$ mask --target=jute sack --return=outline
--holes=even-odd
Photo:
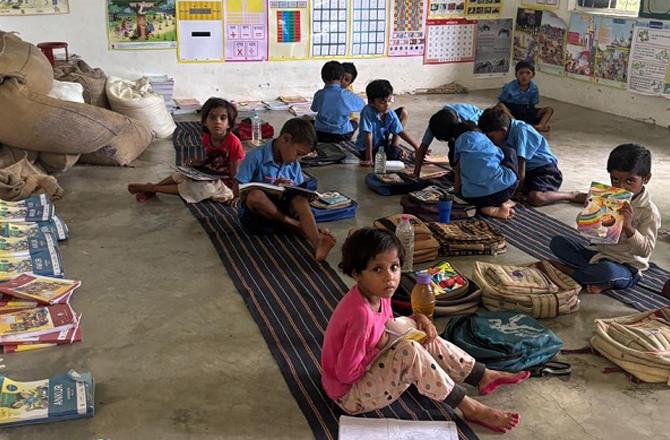
[[[54,77],[56,80],[79,83],[83,86],[84,90],[83,96],[85,103],[108,109],[111,109],[105,89],[107,77],[103,70],[96,68],[91,68],[84,60],[75,60],[69,64],[63,65],[58,65],[54,69]]]
[[[151,129],[145,124],[139,121],[132,120],[132,123],[122,132],[118,136],[114,137],[110,143],[99,150],[92,153],[84,154],[80,158],[79,163],[95,165],[120,166],[125,166],[133,161],[146,150],[153,140],[153,134]]]
[[[80,157],[80,154],[47,153],[42,152],[37,154],[37,160],[47,172],[51,173],[58,172],[64,172],[69,170],[76,164]]]
[[[10,78],[17,78],[22,84],[26,84],[33,91],[45,94],[50,92],[52,88],[53,78],[53,70],[51,65],[40,49],[33,45],[22,40],[13,33],[7,32],[0,30],[0,83]],[[5,106],[4,102],[0,101],[0,106]]]
[[[33,91],[18,82],[16,77],[5,81],[0,88],[0,142],[13,147],[42,152],[74,154],[89,153],[97,150],[110,143],[115,136],[128,130],[135,122],[127,117],[111,111],[85,104],[62,101]]]

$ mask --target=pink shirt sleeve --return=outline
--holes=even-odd
[[[355,383],[364,374],[368,363],[372,358],[368,359],[366,355],[367,337],[371,332],[370,323],[366,320],[356,320],[349,323],[345,331],[342,347],[337,356],[335,367],[335,372],[338,380],[343,383],[348,384]]]

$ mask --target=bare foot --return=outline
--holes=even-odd
[[[318,261],[324,261],[331,249],[335,246],[336,242],[335,238],[331,235],[320,233],[318,241],[315,247],[315,259]]]
[[[539,124],[533,127],[540,132],[547,133],[551,131],[551,126],[547,124],[548,125],[543,125]]]
[[[500,385],[510,385],[517,384],[529,378],[530,376],[530,372],[524,371],[513,373],[506,372],[486,369],[478,386],[480,395],[487,395],[495,391]]]
[[[478,424],[494,432],[505,433],[515,428],[520,423],[520,414],[513,412],[505,412],[491,408],[467,396],[466,396],[458,407],[462,412],[466,421]]]
[[[570,194],[572,198],[569,201],[573,203],[584,205],[586,201],[587,197],[587,193],[582,192],[578,191],[571,191]]]
[[[610,289],[610,286],[606,285],[587,285],[586,288],[587,293],[592,294],[599,294],[604,292]]]
[[[513,200],[510,199],[503,203],[502,206],[512,208],[516,206],[517,204],[517,202]]]
[[[336,240],[336,238],[333,233],[329,230],[327,229],[323,229],[319,228],[318,230],[320,234],[326,235],[334,240]]]
[[[129,193],[134,194],[141,193],[139,192],[144,192],[143,188],[144,186],[144,184],[134,184],[132,183],[128,185],[128,189]]]
[[[514,214],[514,208],[504,205],[499,207],[488,207],[480,208],[480,212],[485,215],[488,216],[505,220],[508,220],[512,218]]]

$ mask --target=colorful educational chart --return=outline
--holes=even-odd
[[[311,42],[312,46],[311,53],[312,57],[342,57],[347,54],[349,23],[349,4],[348,0],[312,0],[312,33]]]
[[[553,12],[540,10],[518,8],[517,13],[516,27],[514,33],[514,42],[513,57],[514,61],[526,60],[534,63],[537,69],[547,73],[560,75],[564,74],[564,67],[567,27],[564,21]]]
[[[540,29],[543,11],[532,9],[517,8],[516,24],[514,32],[513,57],[514,62],[525,60],[535,63],[539,50],[537,39]]]
[[[69,13],[69,0],[2,0],[0,3],[0,16],[43,15],[65,14]]]
[[[565,70],[570,77],[585,80],[592,80],[594,73],[594,69],[596,46],[596,39],[599,31],[598,26],[601,18],[593,15],[577,14],[572,13],[568,30],[567,51],[567,56],[565,66]]]
[[[352,0],[352,16],[351,47],[350,54],[355,57],[362,57],[383,56],[386,51],[387,7],[387,0]]]
[[[107,23],[108,37],[111,49],[118,50],[159,49],[171,49],[177,47],[175,0],[166,0],[162,2],[148,1],[114,0],[107,0]]]
[[[462,19],[460,20],[429,20],[426,25],[426,50],[424,56],[424,64],[436,64],[466,62],[472,62],[475,58],[475,35],[477,31],[477,22]]]
[[[513,29],[513,19],[499,19],[497,20],[481,20],[477,23],[475,59],[474,64],[473,73],[478,76],[503,76],[508,73],[510,66],[511,53]]]
[[[669,73],[670,53],[670,29],[635,26],[630,55],[628,77],[628,91],[649,95],[670,95],[670,77]]]
[[[223,17],[223,6],[221,1],[178,1],[176,6],[177,18],[177,29],[178,41],[177,58],[179,62],[211,62],[224,60],[223,33],[222,21]]]
[[[594,78],[598,83],[620,88],[625,88],[627,83],[628,68],[628,64],[635,20],[609,17],[601,17],[597,39],[597,46],[594,69]]]
[[[521,0],[522,7],[532,8],[537,9],[554,9],[554,10],[559,8],[560,0]]]
[[[670,20],[670,1],[666,0],[640,0],[640,7],[638,16],[642,18],[651,18],[659,20]]]
[[[427,0],[391,0],[391,32],[389,41],[388,56],[392,57],[403,56],[422,56],[424,53],[425,39],[425,23],[427,8]]]
[[[306,0],[269,0],[269,60],[294,60],[307,59],[310,53],[309,36],[309,2]]]
[[[502,14],[503,6],[503,0],[466,0],[465,10],[466,8],[466,17],[471,19],[492,18],[498,17]]]
[[[225,61],[259,61],[266,60],[268,56],[268,30],[266,0],[225,0],[224,15],[224,21]]]
[[[429,0],[428,7],[428,19],[446,19],[459,18],[465,16],[465,0]]]

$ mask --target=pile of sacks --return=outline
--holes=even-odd
[[[132,82],[116,79],[108,80],[100,69],[92,69],[81,60],[53,69],[48,60],[36,46],[23,41],[14,34],[0,31],[0,140],[0,198],[7,200],[18,200],[41,188],[55,198],[62,192],[53,178],[44,172],[64,172],[77,163],[124,166],[136,159],[149,145],[155,137],[169,137],[174,129],[174,123],[158,95],[153,94],[142,81]]]

